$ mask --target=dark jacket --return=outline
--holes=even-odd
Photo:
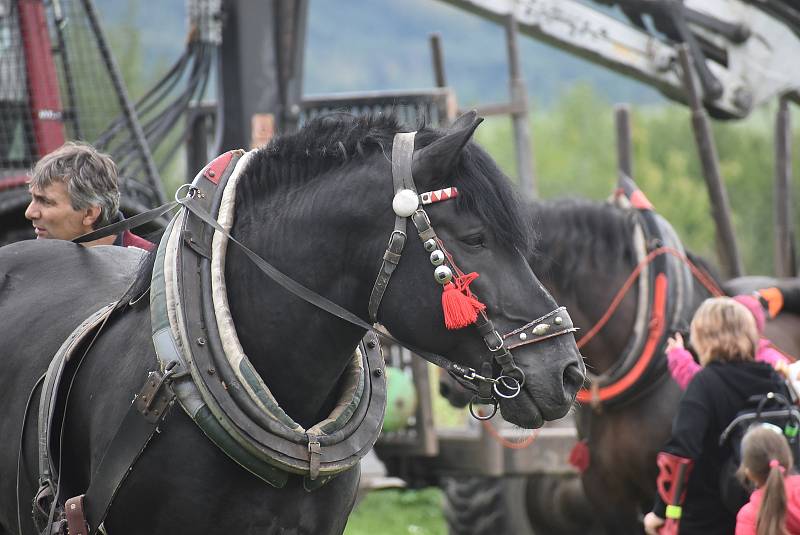
[[[759,362],[745,362],[723,363],[714,361],[710,363],[693,378],[681,400],[673,422],[672,436],[662,451],[694,460],[694,467],[689,479],[680,527],[681,535],[700,534],[705,535],[734,533],[736,511],[728,511],[721,500],[720,477],[723,464],[728,460],[732,453],[729,445],[719,447],[719,437],[723,430],[746,405],[749,398],[754,395],[776,392],[787,395],[785,383],[769,365]],[[653,511],[663,519],[666,507],[658,497]]]

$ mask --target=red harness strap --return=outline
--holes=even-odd
[[[602,402],[620,394],[636,382],[641,376],[651,361],[657,348],[665,327],[664,321],[668,281],[666,275],[662,273],[656,277],[653,307],[648,338],[641,356],[628,373],[615,383],[599,388],[596,392],[597,399]],[[583,404],[592,402],[592,392],[582,388],[577,395],[578,401]]]
[[[607,401],[621,394],[633,385],[641,376],[653,358],[660,338],[666,325],[665,319],[668,282],[666,275],[662,273],[656,277],[653,301],[653,309],[648,338],[642,353],[633,368],[618,381],[595,390],[581,389],[577,396],[578,402],[583,404],[590,403],[596,404]],[[712,279],[695,265],[681,252],[669,247],[661,247],[650,252],[634,269],[613,299],[608,309],[600,319],[577,343],[579,348],[583,347],[602,329],[621,303],[624,297],[645,266],[660,255],[669,254],[684,262],[690,269],[694,277],[714,296],[725,295]]]

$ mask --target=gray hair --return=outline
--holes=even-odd
[[[43,189],[57,181],[66,184],[72,208],[76,210],[83,210],[92,206],[100,206],[101,212],[93,226],[95,229],[108,224],[115,219],[119,206],[120,196],[118,186],[117,168],[111,157],[98,151],[89,144],[77,142],[68,142],[45,156],[37,162],[33,170],[30,185]]]

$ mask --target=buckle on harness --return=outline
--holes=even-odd
[[[155,371],[149,373],[148,378],[139,394],[135,397],[136,408],[142,414],[146,421],[153,423],[159,420],[163,415],[175,396],[173,391],[169,387],[170,379],[175,369],[176,361],[169,363],[173,366],[167,368],[163,377],[159,372]]]
[[[308,435],[309,469],[309,479],[314,480],[319,476],[321,452],[321,445],[318,439],[312,435]]]

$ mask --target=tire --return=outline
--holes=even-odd
[[[487,478],[477,477],[446,478],[443,482],[445,496],[444,513],[450,535],[562,535],[593,533],[592,518],[577,476],[562,476],[538,475],[527,477]]]

